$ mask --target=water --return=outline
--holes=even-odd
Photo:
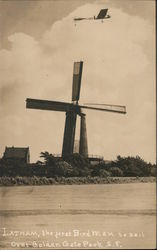
[[[151,249],[155,249],[156,239],[156,190],[155,183],[131,183],[129,184],[76,185],[36,186],[0,187],[0,222],[1,226],[0,237],[0,249],[86,249],[117,249]]]

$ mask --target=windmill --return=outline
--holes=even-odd
[[[34,99],[27,98],[26,101],[26,108],[33,109],[56,111],[65,112],[66,114],[64,133],[63,143],[62,150],[62,157],[73,154],[74,148],[75,133],[77,116],[79,116],[81,121],[80,124],[80,131],[79,150],[79,154],[88,157],[88,145],[87,141],[86,118],[86,114],[82,110],[87,109],[99,111],[112,112],[117,113],[126,114],[126,108],[125,106],[105,104],[93,104],[79,105],[78,100],[79,102],[80,96],[81,82],[83,66],[83,62],[81,61],[79,62],[74,62],[73,74],[72,97],[72,102],[70,103],[66,102],[54,101]]]

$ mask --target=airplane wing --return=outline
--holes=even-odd
[[[109,9],[101,9],[96,19],[104,19],[106,17],[108,10]]]
[[[80,21],[85,19],[87,18],[74,18],[74,21]]]

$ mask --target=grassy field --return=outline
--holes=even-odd
[[[140,249],[155,249],[156,239],[156,187],[155,183],[124,183],[122,184],[114,184],[62,185],[20,186],[0,187],[0,195],[1,199],[0,208],[0,219],[1,223],[0,238],[0,249],[6,250],[17,249],[45,249],[45,244],[51,245],[47,249]],[[17,237],[17,232],[22,235]],[[58,245],[53,246],[54,242]],[[4,233],[4,227],[7,234]],[[131,178],[126,178],[127,181]]]

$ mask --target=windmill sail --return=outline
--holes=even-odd
[[[47,110],[56,111],[60,111],[65,112],[69,111],[72,105],[71,103],[60,102],[56,101],[51,101],[45,100],[33,99],[27,98],[26,101],[26,108],[33,109]]]
[[[78,62],[74,62],[73,78],[72,94],[72,101],[78,101],[80,96],[81,80],[82,75],[83,63],[82,61]]]
[[[125,114],[126,114],[126,107],[124,106],[117,105],[103,104],[104,105],[100,104],[92,104],[93,105],[92,106],[80,105],[80,108],[95,110],[110,112]],[[87,105],[92,105],[90,104]]]

